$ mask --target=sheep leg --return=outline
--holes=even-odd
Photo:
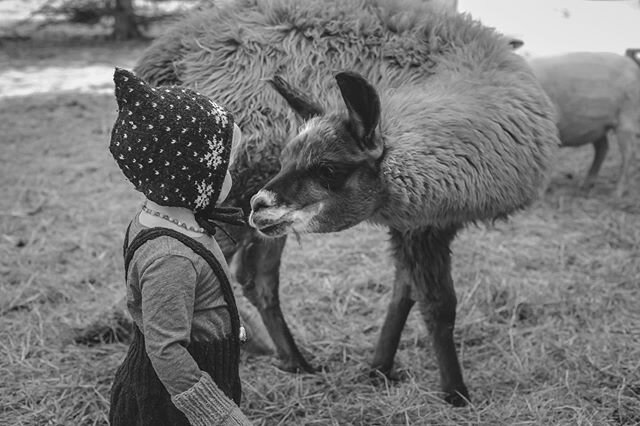
[[[258,236],[254,231],[242,242],[237,254],[236,277],[243,289],[243,293],[258,310],[274,344],[280,361],[279,368],[286,371],[295,372],[313,372],[314,370],[301,354],[288,327],[281,310],[279,298],[279,270],[282,253],[286,240],[285,236],[271,241]]]
[[[587,190],[591,188],[594,184],[600,169],[608,151],[610,138],[613,133],[610,129],[606,135],[601,138],[597,140],[593,143],[594,149],[594,158],[591,166],[589,170],[586,178],[583,184],[583,189]]]
[[[410,296],[410,291],[408,271],[400,265],[396,264],[395,277],[391,301],[389,305],[386,317],[384,321],[371,365],[374,371],[378,371],[389,378],[392,378],[392,370],[394,359],[400,340],[401,334],[411,309],[415,302]]]
[[[617,140],[621,158],[621,165],[620,172],[615,192],[615,196],[619,198],[625,193],[629,172],[629,167],[631,163],[631,158],[633,155],[632,146],[633,148],[633,140],[635,137],[635,131],[632,131],[620,128],[616,135],[612,134],[611,138]]]
[[[392,238],[400,262],[409,271],[413,285],[412,296],[417,299],[421,313],[430,333],[440,372],[441,385],[446,401],[455,406],[465,406],[468,400],[468,391],[464,383],[453,338],[457,302],[451,272],[451,262],[450,245],[458,230],[455,225],[448,228],[430,228],[424,231],[405,235],[401,238]]]

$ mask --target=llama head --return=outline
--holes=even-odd
[[[384,151],[383,139],[378,129],[380,117],[380,102],[376,89],[358,74],[343,71],[335,76],[340,91],[348,112],[325,113],[317,103],[282,79],[277,77],[270,81],[273,86],[304,121],[299,133],[288,142],[281,152],[281,171],[252,198],[250,223],[264,235],[273,237],[292,232],[329,232],[338,231],[360,223],[370,217],[380,204],[383,196],[380,177],[380,164]]]

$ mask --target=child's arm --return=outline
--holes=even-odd
[[[251,425],[234,402],[223,393],[207,373],[201,371],[195,361],[186,349],[190,341],[191,328],[195,295],[196,271],[191,261],[187,258],[178,255],[161,257],[146,267],[141,279],[142,295],[142,318],[146,351],[159,378],[171,396],[174,403],[187,417],[193,426],[223,425]]]

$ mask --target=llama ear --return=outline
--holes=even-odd
[[[380,101],[376,89],[367,81],[361,76],[352,72],[340,72],[335,77],[343,98],[348,110],[353,133],[360,143],[362,148],[369,151],[382,152],[381,139],[375,136],[375,132],[380,120]]]
[[[285,99],[288,104],[302,119],[307,120],[316,116],[322,115],[324,113],[323,108],[300,90],[295,88],[281,77],[279,76],[274,76],[273,78],[267,80],[278,93]]]

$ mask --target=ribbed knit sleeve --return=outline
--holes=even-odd
[[[185,414],[192,426],[249,426],[252,424],[232,400],[225,396],[223,392],[219,389],[208,374],[203,372],[200,380],[191,388],[183,392],[172,397],[172,402]]]
[[[196,271],[190,259],[177,255],[167,255],[154,260],[144,271],[140,280],[141,290],[142,326],[147,354],[156,373],[171,396],[193,387],[200,379],[202,373],[196,362],[187,350],[191,337],[191,326],[193,318],[196,278]]]

